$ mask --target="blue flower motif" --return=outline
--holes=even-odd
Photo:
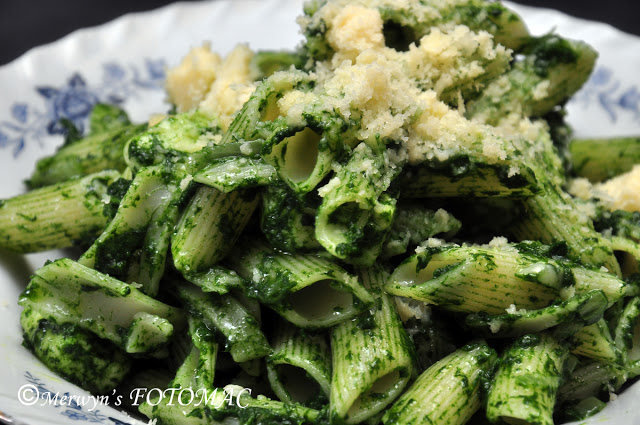
[[[139,73],[134,71],[134,76],[133,80],[136,85],[143,88],[157,88],[161,87],[163,82],[165,78],[165,68],[166,66],[164,60],[154,60],[146,59],[145,62],[148,78],[144,78],[140,77]]]
[[[91,423],[97,423],[104,424],[107,418],[108,417],[102,414],[101,414],[99,410],[93,410],[86,412],[87,418]]]
[[[28,371],[24,375],[26,381],[36,386],[41,398],[45,399],[49,396],[55,395],[42,383],[40,379]]]
[[[107,81],[119,81],[124,79],[126,75],[124,68],[120,65],[114,62],[105,64],[103,67],[105,73],[103,78]]]
[[[95,93],[88,89],[84,80],[80,74],[76,73],[69,79],[67,87],[59,89],[48,87],[38,87],[37,91],[46,98],[50,114],[50,120],[46,127],[49,134],[64,134],[65,129],[60,123],[60,118],[65,118],[69,120],[82,132],[84,128],[84,123],[94,106],[99,100]]]
[[[47,135],[65,134],[66,126],[59,124],[62,119],[69,121],[81,132],[83,132],[90,113],[96,103],[101,102],[116,104],[121,104],[127,99],[138,96],[141,89],[156,90],[161,89],[165,74],[165,60],[152,60],[146,59],[142,66],[128,66],[115,62],[110,62],[102,64],[103,74],[99,84],[90,86],[79,73],[73,73],[63,86],[36,86],[35,90],[44,100],[44,108],[22,102],[14,103],[10,109],[10,120],[0,122],[0,149],[11,149],[16,157],[23,151],[26,143],[34,141],[41,143]]]
[[[596,86],[603,86],[609,83],[614,73],[609,68],[603,67],[599,67],[594,71],[587,84],[590,84]]]
[[[88,419],[86,415],[81,412],[73,410],[68,409],[63,412],[60,413],[65,416],[66,416],[70,419],[75,420],[86,420]]]
[[[614,103],[610,97],[609,92],[603,92],[598,94],[598,100],[601,106],[604,110],[610,117],[613,122],[616,122],[617,116],[616,112],[614,108]]]
[[[164,80],[165,76],[165,70],[166,66],[165,61],[161,59],[157,60],[146,59],[145,64],[148,72],[151,79],[156,80]]]
[[[640,93],[637,88],[638,87],[633,86],[622,94],[618,102],[619,106],[625,109],[636,112],[636,113],[640,113]]]
[[[21,123],[25,123],[27,120],[28,109],[28,105],[24,103],[16,103],[12,105],[11,110],[11,114],[17,121]]]
[[[20,153],[21,153],[25,146],[25,139],[23,138],[18,138],[13,141],[15,146],[14,145],[13,154],[14,158],[17,158]]]
[[[67,398],[69,400],[68,407],[72,409],[78,410],[82,410],[82,406],[79,404],[73,399],[71,399],[71,395],[69,392],[65,392],[64,394]]]

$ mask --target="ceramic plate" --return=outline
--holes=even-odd
[[[294,18],[302,11],[300,0],[254,0],[232,1],[218,0],[173,5],[150,12],[125,16],[103,26],[75,32],[57,42],[34,49],[15,61],[0,68],[0,200],[24,191],[23,180],[30,175],[36,159],[53,152],[62,141],[58,119],[65,116],[82,128],[92,106],[97,102],[115,102],[125,107],[135,121],[144,121],[150,113],[167,111],[162,85],[166,67],[175,65],[190,48],[209,40],[214,51],[225,54],[238,42],[248,43],[253,49],[294,48],[301,38]],[[23,256],[0,251],[0,407],[1,415],[9,415],[18,423],[33,425],[78,423],[113,424],[133,424],[138,422],[113,408],[117,400],[97,404],[80,389],[57,377],[43,366],[22,345],[17,298],[28,282],[30,274],[47,260],[61,257],[65,252],[59,251]],[[625,34],[607,25],[576,19],[554,11],[509,4],[523,15],[533,34],[539,35],[553,30],[564,36],[588,41],[601,53],[594,75],[568,106],[570,121],[579,136],[615,136],[640,134],[640,38]],[[604,411],[585,423],[628,425],[640,423],[640,409],[633,403],[640,395],[640,382],[618,396]]]

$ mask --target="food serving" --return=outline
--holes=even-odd
[[[171,109],[143,124],[131,123],[125,111],[110,105],[96,105],[86,136],[70,130],[64,145],[52,156],[40,160],[28,182],[31,190],[0,203],[0,247],[24,253],[74,246],[83,248],[80,257],[56,259],[35,272],[20,299],[25,344],[52,371],[95,394],[145,387],[165,390],[137,406],[141,413],[162,423],[254,423],[453,424],[492,422],[550,424],[585,417],[602,409],[608,399],[638,374],[638,207],[634,191],[622,190],[637,179],[631,158],[637,139],[609,141],[572,140],[563,105],[588,79],[598,55],[588,44],[552,33],[533,38],[520,17],[499,3],[476,0],[413,2],[328,0],[307,2],[299,22],[306,42],[295,52],[253,51],[241,44],[224,58],[205,45],[193,49],[167,76],[166,90]]]

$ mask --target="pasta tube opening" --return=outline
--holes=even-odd
[[[379,405],[386,406],[390,401],[396,398],[405,387],[408,380],[408,376],[403,377],[399,370],[394,370],[376,380],[371,388],[360,395],[353,403],[349,409],[346,416],[348,423],[358,423],[369,417],[372,410],[377,410],[374,406]]]
[[[307,192],[316,186],[324,176],[329,168],[332,157],[320,152],[320,145],[322,136],[310,128],[306,127],[291,136],[285,138],[273,148],[271,155],[275,162],[280,176],[284,179],[295,189],[302,192]]]
[[[282,401],[288,398],[287,402],[306,403],[317,397],[323,392],[321,387],[318,382],[308,375],[306,371],[294,365],[286,364],[273,365],[268,366],[268,370],[270,381],[277,379],[282,388],[274,387],[274,391]],[[279,394],[280,391],[285,391],[283,395]],[[272,374],[275,375],[273,380],[271,378]]]
[[[326,279],[317,282],[291,294],[286,300],[293,311],[306,320],[322,322],[339,317],[346,311],[352,307],[354,302],[352,295],[348,292],[343,291],[334,287],[333,280]]]

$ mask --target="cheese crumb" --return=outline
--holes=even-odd
[[[251,77],[250,62],[253,57],[254,53],[247,45],[241,44],[234,48],[224,60],[218,69],[218,73],[203,101],[199,105],[199,109],[215,114],[219,117],[221,127],[226,130],[230,124],[235,114],[249,98],[254,91],[256,86]]]
[[[527,311],[526,309],[522,309],[518,310],[515,304],[512,304],[508,307],[510,308],[505,309],[508,314],[514,314],[519,315],[527,313]]]
[[[495,248],[493,249],[500,248],[505,248],[509,246],[509,244],[507,238],[500,236],[496,237],[494,237],[488,244],[490,248]]]
[[[354,60],[360,52],[369,49],[378,49],[384,46],[384,39],[382,31],[383,27],[383,22],[378,10],[356,5],[348,5],[340,10],[340,11],[333,19],[327,34],[327,40],[334,50],[341,53],[344,59],[350,59]]]
[[[166,82],[165,86],[170,102],[176,105],[178,112],[184,112],[194,109],[204,98],[209,90],[210,86],[215,79],[220,67],[222,61],[219,54],[211,52],[209,43],[202,46],[191,49],[178,66],[167,71]]]
[[[615,210],[617,209],[631,212],[636,211],[640,211],[640,180],[640,165],[635,165],[631,171],[613,178],[605,182],[595,186],[595,190],[606,194],[610,200],[610,209]]]
[[[560,297],[565,300],[567,300],[574,297],[576,292],[575,286],[570,286],[568,287],[562,288],[560,291]]]
[[[570,183],[568,187],[568,192],[575,197],[584,200],[590,200],[593,196],[593,186],[588,179],[584,178],[574,178]]]
[[[187,175],[186,177],[182,179],[179,185],[179,186],[182,191],[186,190],[190,183],[193,179],[193,176],[191,175]]]
[[[341,182],[340,178],[336,176],[335,176],[325,185],[318,189],[318,194],[320,197],[324,197],[335,189],[340,186]]]

